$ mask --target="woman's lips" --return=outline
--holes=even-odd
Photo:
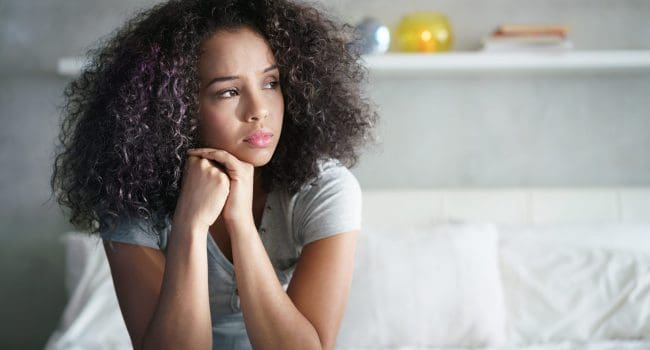
[[[273,137],[273,133],[267,130],[256,130],[243,140],[248,143],[254,147],[263,148],[269,146]]]

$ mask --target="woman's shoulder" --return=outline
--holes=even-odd
[[[111,223],[109,228],[100,232],[100,237],[105,240],[115,241],[133,244],[140,245],[160,250],[165,250],[167,241],[167,236],[170,229],[170,223],[168,218],[158,220],[163,220],[162,224],[154,219],[145,219],[138,217],[126,216],[122,216]]]
[[[359,187],[358,181],[351,171],[337,159],[328,159],[320,159],[317,164],[318,170],[316,178],[304,186],[301,191],[304,194],[329,187],[344,187],[349,189],[351,187]]]
[[[351,196],[360,196],[361,190],[359,183],[354,174],[344,165],[337,159],[326,158],[318,160],[316,165],[318,170],[316,176],[302,185],[297,192],[291,192],[284,190],[277,191],[277,194],[288,211],[292,211],[297,207],[304,207],[311,202],[319,202],[333,196],[341,197],[342,193]]]
[[[352,196],[361,194],[361,189],[358,181],[353,173],[343,164],[339,160],[327,158],[328,159],[322,159],[317,162],[317,173],[315,177],[303,184],[297,192],[293,193],[285,193],[290,199],[289,201],[297,205],[316,200],[320,200],[341,193],[347,193]]]
[[[351,171],[337,160],[322,160],[318,165],[319,169],[317,177],[312,181],[304,186],[297,195],[293,212],[293,222],[295,230],[296,241],[303,245],[318,239],[334,234],[359,229],[361,222],[361,189],[358,181]]]

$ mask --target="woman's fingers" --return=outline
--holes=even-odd
[[[199,148],[197,149],[191,149],[186,152],[190,155],[193,155],[212,160],[224,165],[228,172],[236,171],[238,164],[239,160],[235,157],[229,153],[223,150],[210,148]]]
[[[229,187],[229,193],[225,204],[223,208],[223,217],[226,222],[247,222],[252,221],[252,210],[254,179],[254,166],[244,161],[239,160],[236,156],[224,150],[211,148],[188,149],[187,154],[191,156],[198,156],[204,159],[222,164],[226,169],[225,174],[230,178]]]

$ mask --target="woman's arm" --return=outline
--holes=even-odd
[[[231,233],[234,265],[241,307],[250,341],[255,349],[334,349],[336,337],[345,308],[351,284],[356,242],[356,232],[342,233],[307,244],[303,249],[286,294],[278,280],[267,253],[254,226],[249,225]]]
[[[107,254],[119,303],[135,349],[212,349],[212,327],[209,302],[207,256],[207,240],[208,228],[216,219],[221,212],[228,195],[230,183],[226,174],[208,160],[189,155],[184,171],[180,194],[177,204],[168,241],[166,259],[159,250],[127,244],[118,244],[114,252],[105,244]]]
[[[203,148],[188,151],[189,154],[213,160],[223,164],[230,180],[230,192],[223,209],[224,222],[231,241],[234,268],[240,303],[249,339],[253,347],[261,349],[333,349],[337,332],[344,310],[351,283],[357,231],[341,232],[333,237],[318,239],[304,246],[286,294],[280,283],[256,228],[252,212],[253,182],[254,169],[252,165],[241,161],[225,150]],[[310,226],[311,237],[318,237],[322,227],[337,227],[316,222]],[[336,212],[345,208],[339,205],[334,211],[323,208],[330,220],[338,220]],[[352,188],[326,187],[338,194],[348,189],[360,194],[355,182]],[[320,203],[319,198],[312,198],[313,202]]]
[[[159,305],[147,330],[144,349],[212,349],[212,325],[211,321],[208,288],[207,247],[206,228],[195,226],[181,221],[173,224],[168,243],[166,266],[161,288]]]
[[[169,239],[166,260],[161,251],[151,248],[113,241],[113,251],[105,241],[104,247],[111,269],[113,281],[120,306],[134,349],[210,349],[212,340],[207,278],[207,251],[205,231],[198,227],[192,227],[179,222],[172,225],[172,232]]]

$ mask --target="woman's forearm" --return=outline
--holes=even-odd
[[[212,332],[208,288],[207,245],[207,228],[196,227],[180,222],[172,225],[172,231],[168,240],[165,268],[161,288],[158,305],[146,332],[143,342],[143,349],[212,349]]]
[[[231,238],[235,273],[241,307],[249,338],[254,348],[261,349],[322,349],[318,334],[313,326],[309,321],[295,306],[280,284],[266,251],[253,224],[241,228],[231,234]]]

